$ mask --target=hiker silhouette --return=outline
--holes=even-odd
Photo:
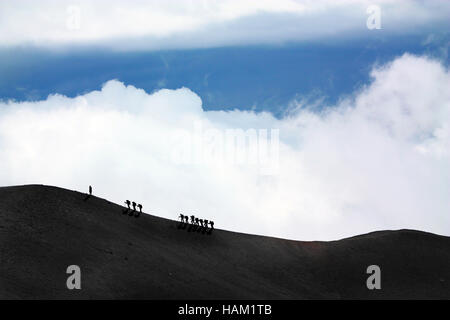
[[[86,201],[91,197],[92,193],[92,188],[93,187],[89,186],[89,192],[84,199],[84,201]]]
[[[191,224],[194,224],[195,220],[195,216],[193,215],[191,215]]]
[[[136,205],[135,202],[130,202],[128,199],[127,202],[126,202],[129,209],[130,210],[126,210],[128,211],[128,215],[131,216],[133,216],[136,210],[134,209],[136,209],[135,206]],[[130,205],[133,205],[133,208],[130,207]]]
[[[187,225],[185,222],[185,216],[182,214],[180,214],[178,218],[180,219],[180,222],[178,222],[177,227],[179,229],[184,229],[188,226]]]
[[[195,225],[199,225],[199,218],[195,218]]]
[[[141,216],[142,210],[142,204],[138,204],[137,206],[139,209],[139,211],[135,211],[137,212],[133,215],[137,218],[139,218],[140,214]]]
[[[124,202],[127,207],[127,208],[122,211],[123,214],[125,214],[129,212],[130,210],[130,206],[131,202],[128,200],[127,200]]]
[[[208,220],[205,219],[204,222],[204,227],[207,228],[208,226]]]
[[[186,216],[183,218],[185,219],[185,223],[188,223],[189,222],[189,218],[190,217]]]
[[[206,229],[208,226],[208,224],[206,224],[206,228],[205,227],[206,232],[206,234],[211,235],[214,228],[214,223],[213,221],[209,221],[210,227],[209,229]]]
[[[142,206],[143,205],[139,204],[136,206],[139,208],[139,212],[137,211],[136,210],[135,216],[136,218],[139,217],[142,212]]]

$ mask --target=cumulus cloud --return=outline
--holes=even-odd
[[[334,239],[381,229],[412,228],[450,235],[450,199],[450,72],[438,62],[424,57],[405,55],[372,70],[372,83],[336,105],[323,108],[303,106],[296,108],[280,120],[270,114],[241,111],[203,111],[200,96],[186,88],[171,90],[164,89],[150,94],[116,80],[108,81],[101,90],[70,98],[56,94],[43,101],[29,102],[5,102],[0,104],[0,180],[3,185],[37,183],[51,184],[84,191],[87,185],[93,184],[95,193],[118,203],[130,198],[144,204],[144,212],[175,219],[180,212],[215,220],[217,227],[245,232],[297,239]],[[188,132],[191,141],[182,140],[184,145],[199,139],[207,146],[211,141],[202,134],[207,130],[222,133],[229,129],[279,129],[278,169],[268,174],[261,171],[258,163],[174,161],[173,154],[180,147],[177,133]],[[203,131],[199,133],[195,127],[200,123]]]
[[[184,0],[164,1],[80,0],[76,1],[68,0],[55,1],[51,0],[36,1],[28,0],[14,1],[0,1],[0,45],[4,47],[23,45],[33,45],[52,48],[76,45],[96,45],[122,50],[207,47],[242,44],[267,44],[328,38],[345,37],[366,32],[367,8],[375,3],[368,0],[359,1],[351,0],[342,1],[324,0],[266,0],[262,1],[244,0],[198,1]],[[411,1],[383,0],[375,2],[381,9],[382,29],[390,34],[398,32],[404,33],[425,32],[448,25],[448,17],[450,13],[450,4],[446,1]]]

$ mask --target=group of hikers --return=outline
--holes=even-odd
[[[204,219],[200,219],[191,214],[191,216],[180,214],[179,217],[181,223],[187,225],[191,225],[189,226],[205,230],[207,230],[210,234],[214,228],[214,222],[210,220]],[[125,203],[127,207],[123,212],[123,214],[128,213],[129,216],[139,217],[142,212],[142,205],[130,200],[126,200]],[[92,195],[92,186],[89,186],[89,193],[85,200],[89,199]]]
[[[129,216],[132,216],[139,217],[142,212],[142,209],[144,207],[140,204],[135,203],[137,202],[130,202],[130,200],[126,200],[125,203],[127,205],[127,209],[122,213],[128,213]],[[130,205],[132,205],[133,208],[131,209]],[[139,211],[136,210],[136,206],[139,210]]]
[[[199,219],[199,218],[192,215],[190,217],[186,215],[180,214],[179,217],[181,223],[189,224],[193,226],[202,227],[207,229],[209,228],[210,230],[214,229],[214,222],[206,219]]]

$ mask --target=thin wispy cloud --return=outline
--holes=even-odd
[[[320,40],[336,40],[366,33],[367,8],[374,4],[381,8],[382,28],[384,34],[409,34],[430,32],[437,27],[449,26],[450,3],[446,1],[401,1],[385,0],[374,3],[370,1],[332,1],[328,0],[310,1],[281,0],[277,1],[245,1],[241,0],[201,1],[178,0],[174,1],[121,1],[117,0],[41,1],[21,0],[21,1],[0,1],[0,46],[7,47],[28,45],[57,49],[76,46],[91,46],[111,48],[115,50],[146,50],[180,48],[193,48],[248,44],[278,44],[291,41]]]

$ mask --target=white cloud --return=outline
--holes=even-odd
[[[11,1],[0,1],[0,46],[7,47],[21,45],[33,45],[51,48],[58,48],[77,45],[102,46],[122,50],[205,47],[242,44],[268,44],[315,39],[343,37],[367,32],[366,21],[368,17],[366,10],[374,2],[367,0],[356,1],[352,0],[341,1],[327,0],[266,0],[262,1],[244,0],[199,1],[185,0],[159,1],[87,0],[35,1],[29,0]],[[382,0],[375,3],[381,7],[381,19],[383,34],[424,32],[430,28],[447,29],[450,10],[450,3],[445,1],[435,1],[431,2],[415,1]]]
[[[412,228],[450,235],[450,161],[450,72],[438,62],[422,57],[405,55],[388,64],[372,70],[373,82],[352,97],[320,113],[303,108],[280,120],[268,114],[239,111],[202,111],[200,98],[189,89],[163,90],[150,94],[131,86],[124,86],[120,81],[109,81],[102,89],[75,98],[53,95],[40,102],[12,102],[0,104],[0,179],[2,185],[34,183],[42,183],[83,190],[91,183],[97,194],[119,203],[128,198],[143,203],[146,212],[174,219],[181,212],[213,219],[218,227],[239,231],[298,239],[334,239],[380,229]],[[279,160],[280,166],[277,175],[262,176],[256,167],[251,165],[177,164],[170,160],[174,146],[174,132],[181,129],[192,132],[195,123],[200,121],[205,127],[221,130],[228,128],[278,128],[280,132]]]

